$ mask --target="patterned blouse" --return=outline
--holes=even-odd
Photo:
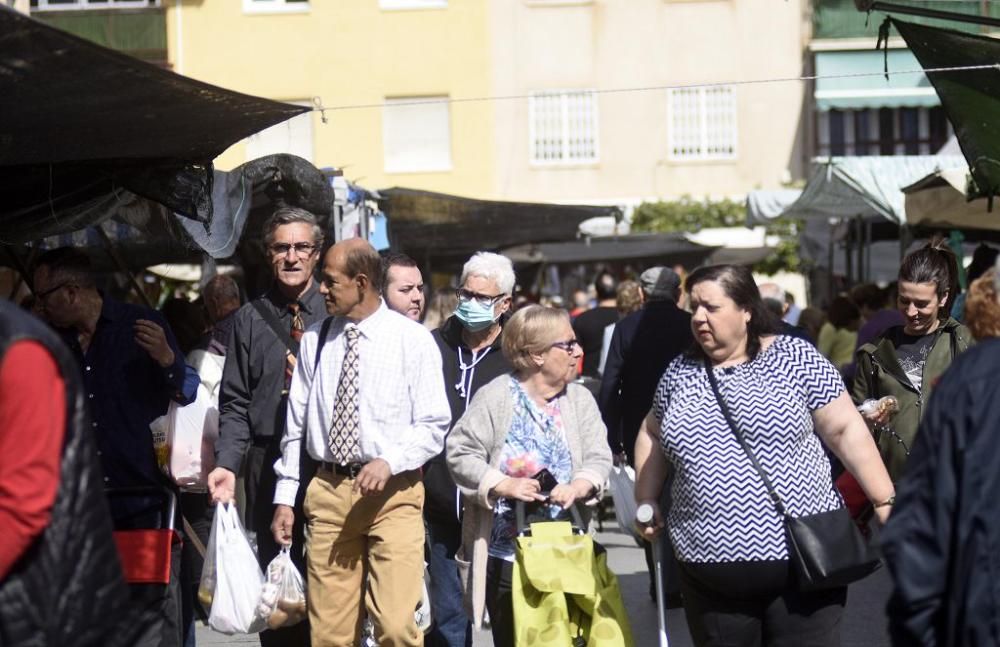
[[[516,478],[530,478],[546,467],[560,484],[570,483],[573,473],[571,455],[566,441],[557,397],[542,408],[533,401],[515,377],[510,376],[510,386],[514,407],[511,425],[501,455],[499,469],[508,476]],[[515,501],[500,497],[494,509],[494,520],[488,554],[512,562],[517,531]],[[559,505],[526,504],[526,524],[535,521],[561,519],[568,516]]]
[[[654,398],[654,412],[660,422],[662,448],[675,473],[672,489],[673,504],[666,519],[677,558],[687,562],[729,562],[788,559],[784,526],[760,478],[726,422],[713,393],[702,360],[682,355],[671,363],[661,380]],[[751,361],[723,369],[714,369],[721,394],[744,436],[793,517],[839,508],[843,503],[831,482],[830,465],[813,425],[811,413],[835,400],[845,389],[840,373],[807,341],[787,336],[777,336],[772,344]]]

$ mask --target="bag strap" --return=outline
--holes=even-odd
[[[290,331],[282,327],[280,320],[263,302],[266,297],[262,297],[251,301],[252,305],[272,330],[279,339],[293,355],[298,355],[299,343],[294,340],[291,336]]]
[[[313,368],[314,374],[318,368],[323,348],[326,343],[328,334],[334,318],[333,316],[329,316],[323,321],[319,335]]]
[[[520,500],[516,500],[515,506],[516,526],[516,530],[519,534],[527,529],[526,518],[525,502]],[[583,524],[582,516],[575,503],[569,509],[573,522],[583,533],[587,530]]]
[[[710,361],[706,358],[704,364],[707,377],[723,415],[727,422],[729,427],[761,478],[777,511],[782,517],[787,516],[784,504],[774,487],[771,481],[757,460],[754,454],[736,425],[726,404],[720,392]]]

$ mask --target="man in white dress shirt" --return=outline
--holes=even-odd
[[[275,464],[277,479],[273,532],[278,543],[290,543],[294,500],[302,477],[308,484],[303,507],[309,534],[307,573],[312,646],[353,646],[359,641],[362,598],[374,625],[378,645],[423,645],[423,635],[415,623],[414,612],[422,593],[424,531],[422,517],[424,493],[418,468],[441,451],[451,416],[444,385],[441,356],[428,330],[386,307],[379,295],[380,258],[373,248],[360,238],[336,243],[325,256],[320,289],[332,318],[323,344],[318,343],[324,325],[315,324],[304,333],[288,399],[287,425],[281,444],[282,456]],[[321,466],[315,475],[300,475],[299,460],[301,442]]]

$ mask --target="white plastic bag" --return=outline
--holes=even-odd
[[[304,581],[291,559],[289,546],[283,546],[278,555],[269,563],[257,608],[257,617],[265,621],[270,629],[292,626],[304,620],[307,614]]]
[[[203,492],[207,490],[207,476],[215,466],[214,447],[218,437],[218,415],[217,401],[203,384],[198,385],[195,402],[182,406],[171,400],[166,414],[156,419],[150,424],[158,464],[163,472],[185,491]]]
[[[611,492],[617,521],[620,529],[637,539],[641,539],[635,528],[635,518],[637,507],[635,499],[635,473],[633,467],[626,465],[613,466],[609,476],[609,488]]]
[[[207,389],[203,384],[199,384],[195,401],[183,407],[172,402],[168,415],[169,424],[167,442],[170,447],[169,460],[169,474],[177,485],[189,491],[205,491],[207,483],[207,475],[215,467],[214,454],[215,443],[218,438],[218,421],[219,415],[216,403]]]
[[[264,582],[256,557],[238,517],[238,512],[234,504],[219,504],[216,510],[208,550],[215,556],[212,561],[207,554],[198,596],[204,600],[201,591],[211,591],[211,606],[208,623],[211,628],[225,634],[245,634],[256,633],[266,628],[266,623],[255,615]],[[215,567],[209,572],[209,566]]]

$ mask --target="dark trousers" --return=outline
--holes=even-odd
[[[494,647],[514,647],[514,618],[512,600],[512,579],[513,563],[494,557],[488,557],[485,603],[489,615]]]
[[[249,448],[246,456],[244,477],[246,496],[246,529],[256,533],[258,560],[263,571],[278,554],[281,547],[275,542],[270,528],[274,512],[273,498],[275,493],[276,479],[273,466],[280,455],[280,437],[257,439]],[[309,479],[316,469],[303,462],[301,473],[311,475],[303,479],[294,507],[295,517],[291,555],[293,562],[302,574],[306,573],[304,553],[305,541],[302,502]],[[266,630],[260,633],[261,647],[297,647],[310,645],[309,621],[305,620],[299,624],[277,630]]]
[[[427,520],[426,525],[430,553],[429,557],[430,595],[434,625],[424,641],[428,647],[472,647],[472,634],[471,625],[463,606],[463,594],[454,555],[461,544],[461,526],[457,521],[450,523],[443,523]]]
[[[687,621],[694,643],[700,647],[838,647],[840,643],[840,623],[846,599],[846,587],[808,593],[796,592],[788,582],[786,562],[783,575],[774,576],[757,566],[769,563],[748,563],[742,574],[738,565],[728,571],[724,580],[707,581],[698,568],[681,563],[681,588]]]

